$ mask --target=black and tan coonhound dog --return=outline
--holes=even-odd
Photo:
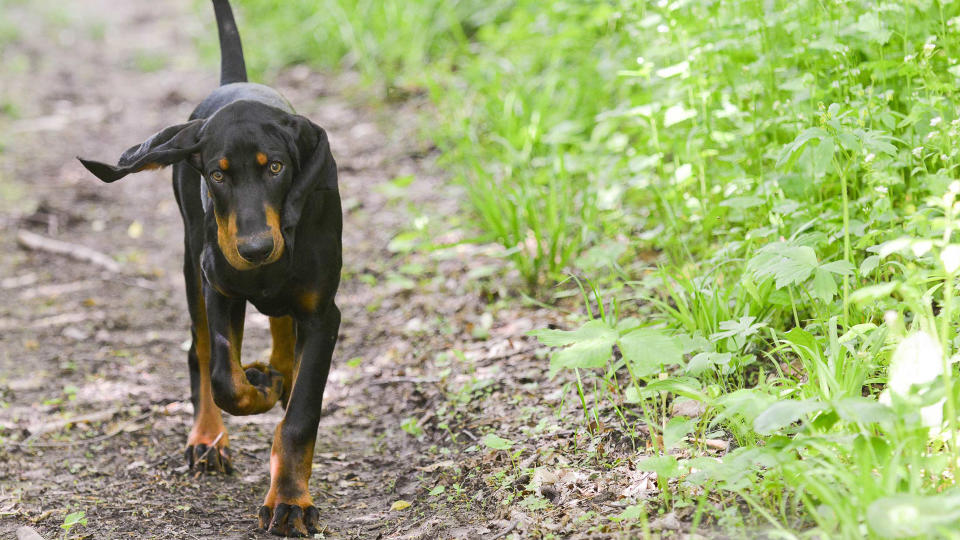
[[[191,467],[203,471],[231,472],[232,464],[221,410],[237,416],[264,413],[280,401],[286,411],[274,434],[270,459],[271,484],[259,513],[259,527],[277,535],[300,536],[316,532],[319,517],[308,488],[323,393],[340,324],[340,313],[334,301],[340,278],[342,215],[335,162],[324,130],[296,113],[284,97],[271,87],[249,83],[238,31],[228,0],[213,0],[221,48],[221,84],[194,110],[188,122],[168,127],[123,153],[117,166],[81,159],[86,168],[104,182],[114,182],[131,173],[173,164],[173,182],[185,229],[184,277],[192,326],[192,342],[188,357],[195,421],[187,441],[186,459]],[[241,365],[241,346],[247,301],[269,317],[273,346],[269,364]]]

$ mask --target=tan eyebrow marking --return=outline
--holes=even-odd
[[[225,157],[220,159],[218,163],[219,167],[223,170],[227,170],[229,167],[229,163],[228,159]]]
[[[261,152],[257,152],[256,157],[257,162],[261,165],[265,165],[267,163],[268,159],[267,155],[265,153]]]

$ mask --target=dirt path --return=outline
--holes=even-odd
[[[216,68],[198,65],[193,39],[212,30],[212,20],[194,18],[189,2],[165,3],[160,17],[156,3],[91,0],[65,7],[43,2],[5,8],[21,29],[20,38],[4,48],[4,93],[17,106],[18,118],[5,122],[0,187],[3,191],[0,270],[0,536],[7,537],[20,525],[31,525],[47,538],[59,536],[65,513],[83,510],[88,523],[74,531],[91,538],[255,538],[255,513],[267,486],[269,442],[280,409],[259,417],[226,419],[239,472],[231,477],[199,477],[186,473],[181,456],[191,416],[184,348],[188,325],[180,271],[182,230],[167,170],[141,174],[109,187],[94,180],[72,157],[77,154],[110,161],[127,147],[166,125],[180,121],[216,82]],[[526,320],[503,331],[491,324],[482,296],[497,295],[466,278],[476,258],[410,254],[389,244],[396,234],[456,207],[452,196],[423,161],[424,152],[406,132],[383,133],[374,114],[344,98],[348,85],[302,70],[292,70],[273,82],[302,112],[328,129],[339,166],[345,213],[345,270],[339,301],[344,323],[326,398],[311,485],[328,538],[481,536],[510,526],[483,516],[483,500],[427,495],[441,479],[462,475],[455,450],[440,447],[448,432],[431,426],[429,410],[445,397],[432,366],[454,363],[452,351],[465,351],[472,363],[530,348],[521,334],[533,324]],[[18,229],[97,249],[122,262],[120,274],[49,253],[26,251],[15,244]],[[249,360],[267,352],[266,319],[251,315],[243,355]],[[443,376],[458,388],[477,378],[457,367]],[[417,418],[429,433],[413,436],[400,428],[406,417]],[[404,174],[415,176],[409,187],[385,183]],[[497,338],[485,344],[474,338],[492,327]],[[408,511],[390,510],[400,498],[415,503]],[[401,118],[414,110],[393,109],[379,113]]]

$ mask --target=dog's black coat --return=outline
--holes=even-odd
[[[278,92],[266,86],[246,82],[246,71],[238,32],[227,0],[213,0],[221,43],[221,85],[194,110],[188,122],[169,127],[123,153],[116,166],[80,159],[85,167],[104,182],[113,182],[131,173],[173,164],[174,189],[185,227],[184,273],[194,341],[188,356],[195,421],[187,452],[191,466],[230,470],[229,455],[218,407],[233,414],[252,414],[267,411],[279,400],[287,407],[276,433],[271,454],[271,486],[260,512],[260,526],[276,534],[301,535],[316,531],[318,515],[307,488],[323,393],[341,318],[334,301],[340,278],[342,218],[335,163],[324,130],[298,114]],[[240,354],[245,306],[248,301],[271,318],[275,350],[270,366],[240,367]],[[208,445],[218,447],[209,460]],[[284,354],[284,341],[290,349],[293,354]]]

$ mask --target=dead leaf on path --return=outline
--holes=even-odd
[[[406,509],[413,505],[411,502],[404,500],[396,500],[391,506],[391,511],[401,511]]]
[[[444,468],[450,468],[455,466],[457,464],[452,460],[444,460],[425,466],[421,467],[417,467],[417,470],[424,472],[433,472],[439,469]]]
[[[672,409],[673,415],[694,418],[701,416],[705,410],[705,405],[701,402],[693,400],[679,400],[673,402]]]

